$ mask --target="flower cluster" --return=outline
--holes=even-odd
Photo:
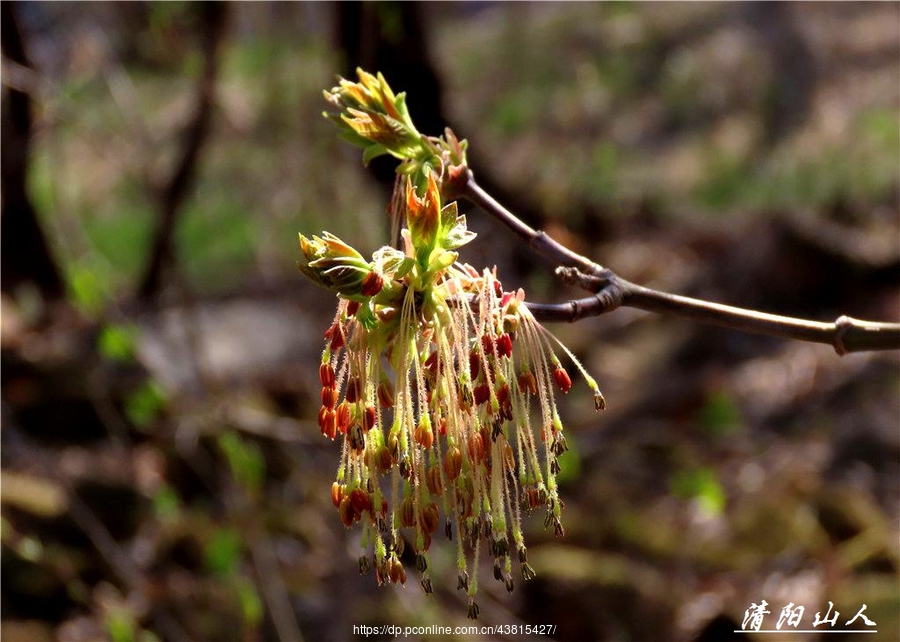
[[[362,573],[374,568],[377,583],[405,583],[408,576],[400,558],[405,546],[412,546],[424,591],[432,593],[428,552],[439,529],[457,545],[458,588],[467,592],[470,618],[478,616],[476,561],[484,547],[494,560],[493,575],[512,592],[514,557],[525,580],[534,576],[521,530],[521,514],[540,508],[546,509],[546,525],[562,536],[561,506],[556,480],[559,456],[568,448],[554,393],[570,391],[572,380],[553,350],[564,350],[594,393],[597,410],[605,405],[596,383],[573,357],[527,310],[523,290],[505,291],[493,270],[479,271],[458,261],[457,249],[474,238],[453,202],[443,207],[439,175],[427,169],[422,193],[411,176],[402,181],[394,201],[405,221],[403,250],[381,247],[369,261],[332,234],[300,239],[302,273],[339,294],[337,314],[325,334],[326,344],[318,371],[322,387],[318,424],[325,438],[342,440],[341,460],[330,496],[344,526],[361,525],[363,553],[358,562]],[[366,76],[362,85],[347,85],[340,90],[361,104],[386,109],[392,95],[375,91],[387,86]]]

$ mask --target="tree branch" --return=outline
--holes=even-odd
[[[196,87],[196,104],[193,116],[183,133],[180,158],[168,182],[160,192],[160,212],[148,261],[138,289],[138,297],[149,300],[157,294],[162,284],[164,270],[168,268],[174,259],[173,238],[178,214],[182,205],[188,196],[202,148],[207,138],[211,124],[219,62],[218,50],[225,31],[227,4],[219,2],[208,2],[200,7],[202,21],[201,48],[204,55],[204,67]]]
[[[589,316],[596,316],[624,306],[655,312],[672,314],[745,332],[832,345],[839,355],[857,351],[900,349],[900,324],[864,321],[842,316],[831,323],[788,317],[711,302],[659,291],[629,282],[602,266],[560,244],[542,231],[531,228],[494,199],[477,184],[469,171],[455,186],[455,195],[470,201],[504,224],[542,258],[558,266],[556,272],[562,279],[592,293],[592,296],[559,304],[528,303],[528,307],[535,316],[543,320],[571,322]]]

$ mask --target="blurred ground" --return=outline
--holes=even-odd
[[[158,194],[175,164],[204,66],[198,15],[192,4],[16,4],[34,74],[4,64],[4,77],[24,84],[34,101],[28,190],[66,285],[66,302],[49,303],[27,284],[5,292],[2,301],[2,636],[4,640],[347,640],[354,625],[465,626],[465,600],[454,589],[453,555],[434,552],[434,598],[424,596],[414,580],[404,589],[376,588],[373,577],[356,575],[360,533],[343,529],[328,496],[340,449],[317,431],[317,360],[334,301],[296,274],[296,234],[329,229],[367,253],[386,242],[385,193],[323,118],[321,93],[343,66],[334,38],[336,4],[229,4],[208,137],[198,156],[195,181],[179,209],[173,265],[153,303],[135,300],[160,208]],[[635,282],[733,304],[824,320],[843,314],[880,321],[900,319],[900,10],[896,3],[761,4],[753,3],[439,3],[420,5],[424,40],[443,89],[443,116],[470,144],[470,159],[528,221]],[[879,640],[900,640],[900,367],[896,353],[836,356],[830,348],[744,335],[626,309],[554,329],[596,376],[611,408],[595,416],[587,392],[574,390],[563,406],[573,451],[563,459],[566,537],[556,540],[535,515],[525,525],[536,579],[508,594],[483,568],[482,624],[556,624],[553,640],[728,639],[751,603],[768,600],[770,629],[787,602],[806,606],[802,629],[832,601],[841,625],[865,603]],[[522,284],[533,300],[560,301],[574,295],[482,213],[470,211],[469,223],[480,235],[463,259],[476,265],[498,264],[504,284]],[[384,41],[402,39],[398,4],[372,3]],[[778,639],[856,638],[850,633]],[[4,233],[3,254],[17,242]]]

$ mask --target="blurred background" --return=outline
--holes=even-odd
[[[432,549],[434,597],[423,595],[413,566],[405,589],[376,588],[373,575],[359,576],[360,529],[345,530],[328,499],[341,448],[319,434],[317,364],[335,301],[296,272],[297,234],[331,230],[367,254],[386,242],[391,162],[365,167],[322,116],[322,91],[360,64],[406,92],[419,131],[438,135],[445,124],[470,141],[470,159],[479,181],[527,221],[637,283],[732,304],[829,321],[842,314],[887,322],[900,319],[900,5],[893,3],[24,3],[2,2],[2,637],[4,641],[85,640],[349,640],[353,625],[466,626],[465,597],[456,591],[453,550],[440,538]],[[562,458],[565,538],[556,539],[535,514],[524,525],[537,578],[508,594],[482,560],[479,624],[554,624],[557,640],[720,640],[735,636],[751,603],[768,602],[763,628],[774,628],[783,605],[805,606],[801,629],[833,603],[840,629],[864,605],[882,640],[900,640],[900,369],[896,353],[837,355],[828,346],[780,341],[622,309],[609,315],[551,328],[581,358],[603,388],[610,409],[597,416],[587,390],[575,388],[562,405],[571,451]],[[469,226],[480,234],[461,258],[477,266],[497,265],[506,287],[524,286],[531,300],[553,302],[579,296],[480,211],[468,209]],[[856,639],[852,633],[794,638]]]

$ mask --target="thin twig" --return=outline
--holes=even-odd
[[[745,332],[832,345],[839,355],[859,351],[900,349],[900,324],[864,321],[842,316],[830,323],[783,316],[721,304],[659,291],[632,283],[620,277],[610,270],[571,250],[539,230],[532,229],[480,188],[470,171],[457,187],[457,195],[475,204],[505,225],[534,251],[547,261],[558,266],[557,273],[561,278],[590,292],[592,296],[559,304],[528,303],[528,308],[541,320],[572,321],[609,312],[621,306],[681,316]]]

